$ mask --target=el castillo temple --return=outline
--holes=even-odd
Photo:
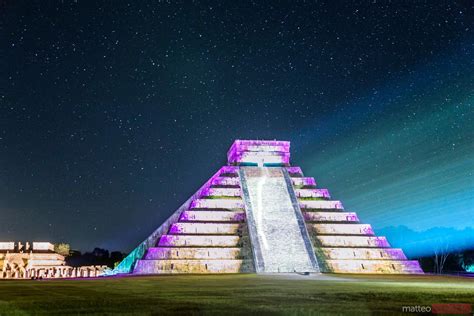
[[[227,165],[223,166],[192,196],[144,241],[135,248],[110,274],[174,274],[197,273],[374,273],[423,274],[418,261],[407,260],[402,249],[392,248],[385,237],[375,235],[370,224],[361,223],[355,212],[345,210],[341,201],[332,200],[327,189],[318,188],[313,177],[305,177],[300,167],[290,165],[290,142],[282,141],[236,140],[227,152]]]

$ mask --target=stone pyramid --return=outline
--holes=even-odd
[[[112,273],[117,274],[123,273],[144,274],[205,273],[290,273],[294,272],[365,273],[423,273],[417,261],[408,260],[401,249],[392,248],[385,237],[375,235],[371,225],[360,223],[356,213],[345,211],[340,201],[331,200],[328,190],[317,188],[314,178],[305,176],[299,167],[290,166],[290,142],[284,141],[235,140],[227,154],[228,163],[215,174],[165,222],[123,260]]]

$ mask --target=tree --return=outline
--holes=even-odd
[[[460,259],[461,263],[461,265],[465,271],[470,272],[474,272],[474,250],[470,249],[472,250],[465,250],[462,254]]]
[[[71,249],[70,250],[70,245],[66,243],[59,243],[54,245],[54,251],[57,253],[66,257],[70,255]]]
[[[434,251],[434,272],[437,274],[442,274],[445,264],[447,259],[450,254],[449,242],[450,241],[445,238],[440,238],[437,245],[435,246]]]

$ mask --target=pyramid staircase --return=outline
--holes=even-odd
[[[361,224],[356,213],[344,211],[341,201],[331,200],[328,190],[317,188],[314,178],[304,176],[300,168],[290,166],[289,142],[271,141],[248,141],[236,140],[228,153],[228,165],[223,167],[211,178],[164,223],[122,261],[112,274],[130,273],[137,274],[212,273],[224,273],[267,272],[280,271],[279,262],[280,258],[282,271],[303,272],[298,269],[314,272],[347,273],[423,273],[417,261],[408,260],[401,249],[392,248],[385,237],[376,237],[370,224]],[[287,192],[280,199],[286,207],[274,207],[276,199],[268,196],[268,192]],[[254,188],[248,186],[246,173],[263,174],[261,183],[257,177]],[[280,229],[264,226],[269,223],[262,220],[262,215],[279,221]],[[261,190],[271,185],[265,183],[275,183],[276,190]],[[255,201],[257,189],[266,194]],[[285,252],[299,257],[291,262]],[[297,264],[302,260],[309,263],[305,265]],[[265,264],[273,266],[265,271]],[[254,220],[259,215],[260,222]],[[264,251],[263,246],[270,247]]]

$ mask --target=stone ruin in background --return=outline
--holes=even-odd
[[[54,245],[48,242],[35,242],[22,244],[21,242],[0,242],[0,279],[20,279],[43,278],[63,278],[86,277],[95,277],[101,275],[107,266],[87,266],[75,267],[67,266],[65,262],[65,257],[59,254],[54,251]]]

